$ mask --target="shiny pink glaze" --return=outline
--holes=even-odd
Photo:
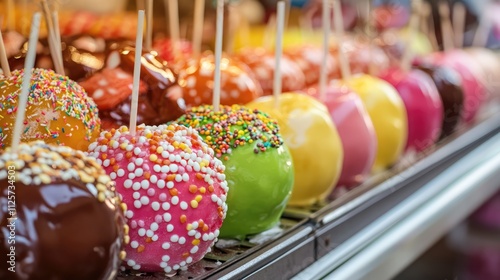
[[[103,131],[98,140],[89,146],[89,154],[97,159],[116,184],[117,189],[127,207],[126,216],[129,227],[130,242],[125,248],[127,254],[124,263],[125,267],[139,271],[152,272],[163,271],[167,273],[180,269],[184,269],[191,264],[197,262],[206,254],[217,239],[227,208],[225,201],[228,188],[224,173],[225,166],[214,155],[214,151],[205,144],[194,129],[176,125],[138,126],[135,134],[130,133],[125,126],[117,130]]]
[[[478,74],[479,69],[476,61],[468,54],[462,50],[455,50],[448,52],[441,52],[432,54],[422,59],[429,61],[438,65],[442,65],[450,67],[457,71],[461,77],[464,91],[464,109],[462,119],[467,123],[472,122],[477,114],[483,103],[487,97],[487,91]]]
[[[397,90],[402,98],[406,108],[408,123],[408,137],[406,150],[412,150],[421,151],[432,145],[439,139],[443,118],[443,104],[435,84],[429,76],[420,70],[411,70],[407,72],[397,68],[392,68],[382,73],[381,78],[393,85]]]
[[[372,122],[359,96],[347,88],[332,83],[327,89],[326,94],[326,98],[322,101],[327,107],[340,136],[343,145],[344,153],[343,168],[337,186],[343,186],[349,188],[355,187],[364,181],[369,174],[375,159],[377,148],[377,140]],[[310,88],[307,93],[319,99],[318,88]]]

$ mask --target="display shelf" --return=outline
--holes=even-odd
[[[396,220],[398,215],[406,215],[403,219],[392,226],[360,252],[325,277],[325,279],[347,279],[351,280],[360,279],[389,279],[398,273],[428,249],[435,242],[461,221],[468,216],[500,188],[500,135],[499,134],[472,153],[459,161],[453,166],[410,198],[391,210],[392,211],[373,223],[380,224],[390,220]],[[435,189],[441,187],[443,182],[451,177],[455,178],[444,190],[436,194]],[[412,204],[419,204],[418,208],[410,210]]]
[[[496,113],[484,118],[473,126],[466,128],[441,142],[431,150],[403,159],[400,164],[387,171],[371,177],[368,181],[327,204],[314,206],[306,209],[287,209],[283,216],[281,230],[269,236],[267,241],[257,244],[251,243],[249,239],[226,246],[217,245],[202,261],[175,275],[166,276],[162,274],[143,274],[139,275],[120,273],[118,280],[133,279],[282,279],[317,279],[328,276],[335,277],[354,277],[338,279],[363,279],[361,274],[355,277],[350,274],[361,266],[354,267],[351,261],[360,257],[369,268],[365,251],[384,239],[385,235],[397,229],[402,233],[400,226],[417,220],[406,220],[416,214],[438,206],[447,209],[458,202],[439,200],[444,194],[455,193],[458,188],[469,193],[473,191],[459,184],[459,180],[466,180],[471,187],[476,188],[494,181],[490,175],[500,174],[500,166],[497,162],[500,155],[495,148],[500,149],[500,113]],[[455,221],[471,211],[487,198],[495,188],[488,185],[482,195],[470,201],[463,201],[464,209],[451,220]],[[378,272],[377,279],[384,279],[385,265],[400,255],[388,253],[386,258],[379,256],[380,266],[370,268],[372,273]],[[427,247],[416,243],[419,250],[413,249],[397,267],[390,270],[392,274],[398,271]],[[480,174],[474,171],[485,164],[497,164],[496,172]],[[431,240],[438,238],[440,233],[447,228],[448,223],[442,223],[440,230],[435,230]],[[398,241],[409,241],[410,235],[400,235]],[[446,217],[451,214],[444,210],[434,215]],[[434,225],[428,222],[427,226],[432,230]],[[472,186],[475,180],[477,186]]]

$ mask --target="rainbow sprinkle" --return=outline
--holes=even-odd
[[[66,76],[59,75],[51,70],[41,69],[33,69],[33,76],[31,82],[31,89],[29,95],[22,139],[24,141],[55,139],[54,143],[63,143],[67,141],[77,141],[81,140],[92,141],[91,136],[100,130],[100,121],[97,107],[93,100],[88,97],[84,89]],[[10,79],[0,75],[0,150],[10,144],[8,137],[12,132],[16,116],[18,98],[22,84],[23,70],[14,70]],[[71,139],[73,132],[85,128],[85,139]],[[82,125],[73,125],[68,121],[73,118]],[[55,121],[58,126],[50,124]],[[66,137],[65,141],[61,137]]]
[[[245,107],[239,105],[225,106],[221,106],[219,112],[214,112],[212,106],[207,105],[197,107],[193,107],[185,112],[187,113],[176,121],[179,124],[197,129],[200,135],[205,141],[215,152],[217,157],[231,154],[232,149],[249,144],[254,144],[254,153],[257,154],[272,148],[277,148],[283,145],[283,140],[279,132],[277,121],[271,118],[266,114],[258,110],[251,110]]]

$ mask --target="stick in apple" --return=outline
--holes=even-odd
[[[266,26],[266,27],[263,38],[263,48],[267,50],[271,50],[275,44],[274,40],[275,36],[272,35],[275,35],[276,25],[276,15],[271,15]]]
[[[174,56],[177,58],[180,52],[178,44],[180,39],[180,34],[179,19],[178,12],[179,14],[178,5],[178,0],[164,0],[166,8],[168,9],[169,28],[170,38],[173,50]]]
[[[56,72],[61,75],[65,75],[64,67],[63,66],[62,55],[60,51],[59,52],[60,46],[60,41],[58,41],[55,29],[60,27],[55,27],[51,13],[48,5],[47,0],[42,0],[40,2],[44,16],[46,25],[48,32],[48,36],[49,48]],[[59,48],[58,46],[59,43]]]
[[[483,47],[487,45],[489,33],[493,25],[493,21],[491,17],[491,13],[490,12],[486,12],[486,14],[482,15],[480,18],[479,23],[472,42],[472,46],[479,47]],[[489,11],[489,8],[484,10]]]
[[[453,49],[454,47],[454,43],[453,41],[454,35],[449,13],[449,9],[448,2],[444,0],[439,1],[439,10],[441,25],[441,29],[443,44],[443,50],[445,51],[449,51]]]
[[[152,49],[153,31],[153,0],[146,0],[146,7],[145,11],[146,15],[146,31],[144,47],[147,51]]]
[[[21,138],[21,134],[23,130],[25,114],[30,87],[32,72],[34,65],[36,53],[36,49],[37,45],[40,26],[40,13],[35,13],[33,16],[28,46],[28,50],[25,62],[24,69],[23,81],[21,87],[21,91],[19,97],[19,101],[17,110],[16,121],[14,126],[12,143],[11,144],[13,154],[17,151]]]
[[[331,20],[330,16],[331,8],[331,0],[323,0],[322,21],[323,34],[322,51],[322,61],[320,70],[319,91],[320,99],[325,102],[326,98],[326,92],[328,75],[327,70],[327,64],[329,52],[329,45],[331,25]]]
[[[215,64],[214,77],[213,100],[213,108],[214,112],[218,112],[220,109],[221,82],[221,64],[223,41],[224,15],[224,0],[217,0],[216,17],[216,27],[215,50]]]
[[[131,108],[129,129],[130,133],[134,135],[136,131],[137,122],[138,104],[139,87],[140,79],[141,64],[142,52],[143,32],[144,24],[144,10],[138,10],[138,23],[136,37],[136,43],[135,56],[133,78],[133,82],[132,95]]]
[[[59,19],[57,10],[53,10],[51,14],[52,19],[54,26],[54,32],[56,43],[54,44],[57,50],[57,52],[59,63],[63,64],[62,52],[61,39],[59,24]]]
[[[275,51],[275,64],[273,86],[273,90],[274,104],[276,108],[279,108],[279,98],[281,94],[282,89],[281,66],[281,60],[283,53],[283,38],[285,19],[285,1],[278,1],[277,6],[276,28]]]
[[[339,43],[338,46],[338,54],[340,66],[341,74],[343,79],[349,79],[351,76],[351,72],[349,63],[341,43],[344,36],[343,16],[341,10],[340,0],[333,0],[334,18],[334,22],[335,34]]]
[[[195,0],[194,16],[193,29],[193,42],[192,40],[193,47],[193,51],[194,55],[198,55],[201,53],[201,49],[203,32],[204,14],[205,4],[205,0]]]
[[[422,17],[421,19],[422,27],[422,31],[429,39],[432,46],[432,49],[436,51],[439,49],[436,37],[433,18],[431,15],[432,13],[432,9],[429,3],[425,2],[421,4]]]
[[[420,17],[417,12],[421,10],[421,0],[412,0],[412,11],[409,25],[408,36],[405,43],[405,49],[401,61],[401,69],[407,73],[411,68],[411,64],[413,59],[413,51],[411,46],[414,41],[416,37],[417,31],[419,24]]]
[[[456,2],[453,7],[453,24],[455,39],[455,47],[458,48],[462,48],[463,46],[464,34],[465,25],[466,9],[463,3],[459,2]]]

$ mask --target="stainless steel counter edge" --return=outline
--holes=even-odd
[[[419,161],[409,168],[396,175],[391,177],[380,184],[375,188],[373,188],[345,203],[335,201],[331,204],[341,203],[343,204],[333,209],[324,208],[319,214],[315,214],[313,218],[322,224],[327,224],[358,207],[377,195],[386,192],[391,189],[397,184],[406,180],[414,175],[439,162],[451,154],[455,153],[474,142],[482,136],[486,135],[492,131],[498,129],[500,121],[500,113],[498,113],[473,127],[464,133],[429,155],[422,160]],[[384,177],[384,174],[380,174],[374,178],[375,181],[379,177]]]
[[[498,189],[500,178],[500,134],[497,134],[467,155],[457,161],[445,171],[395,207],[320,259],[292,279],[319,279],[326,276],[331,279],[386,279],[392,277],[417,257],[436,240],[455,224],[466,216],[487,199]],[[356,255],[351,254],[352,250],[358,250]]]

